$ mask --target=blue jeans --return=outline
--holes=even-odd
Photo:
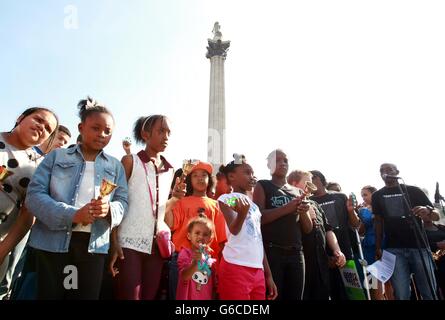
[[[26,246],[24,251],[20,260],[24,260],[22,270],[13,283],[10,300],[37,300],[37,282],[36,259],[34,250],[32,247]],[[16,269],[17,272],[17,266]]]
[[[22,254],[27,244],[30,233],[28,230],[28,232],[10,253],[9,255],[9,259],[5,259],[5,263],[7,263],[7,268],[4,275],[1,280],[0,285],[0,300],[4,299],[8,299],[11,292],[12,287],[15,281],[20,274],[23,268],[24,263],[24,259],[22,258]]]
[[[423,267],[421,258],[419,254],[419,250],[416,248],[387,248],[386,250],[396,256],[395,268],[392,276],[390,280],[394,290],[395,299],[400,300],[409,300],[411,295],[410,290],[410,276],[413,272],[417,288],[423,300],[432,300],[433,298],[430,288],[428,284],[427,275],[431,280],[432,288],[436,293],[436,280],[434,274],[434,270],[432,258],[427,249],[421,249],[422,254],[427,268],[426,273]]]

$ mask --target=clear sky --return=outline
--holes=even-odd
[[[163,112],[172,119],[173,133],[166,155],[177,168],[184,158],[206,159],[210,63],[205,57],[207,41],[212,35],[213,22],[219,21],[224,40],[231,40],[231,45],[225,65],[227,130],[227,155],[237,152],[246,154],[259,178],[269,178],[265,158],[272,149],[280,146],[288,153],[291,169],[319,169],[330,180],[340,182],[345,192],[359,192],[362,186],[369,184],[382,187],[378,166],[385,161],[397,164],[406,183],[425,187],[433,194],[436,180],[444,184],[441,193],[445,194],[445,183],[443,141],[445,89],[445,1],[351,1],[165,0],[101,0],[79,1],[47,0],[0,0],[0,124],[2,132],[11,129],[16,118],[28,106],[45,105],[57,111],[62,123],[77,135],[77,102],[89,94],[109,107],[117,120],[116,130],[107,151],[119,158],[123,155],[121,139],[130,135],[134,121],[140,116]]]

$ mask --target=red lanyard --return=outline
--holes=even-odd
[[[153,164],[155,169],[156,179],[155,184],[156,182],[156,203],[154,203],[152,192],[149,182],[148,177],[148,172],[146,166],[146,164],[140,159],[142,163],[144,170],[146,174],[146,180],[148,188],[151,203],[153,210],[153,214],[155,218],[155,230],[156,232],[156,228],[158,213],[159,196],[158,177],[158,171],[156,166],[154,162]]]

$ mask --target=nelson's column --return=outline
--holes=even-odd
[[[215,22],[213,30],[213,39],[208,39],[208,44],[206,57],[210,60],[211,65],[210,76],[209,120],[208,125],[208,160],[213,166],[214,174],[218,171],[220,165],[226,163],[225,154],[225,96],[224,73],[224,64],[231,41],[222,41],[222,36],[219,23]]]

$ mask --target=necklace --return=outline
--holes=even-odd
[[[12,143],[11,142],[11,132],[7,132],[2,134],[5,142],[14,149],[18,151],[24,151],[26,154],[29,160],[35,162],[36,165],[37,160],[44,156],[39,154],[31,148],[34,148],[32,147],[27,147],[23,149],[19,147],[18,147]]]
[[[37,166],[37,160],[45,156],[43,155],[41,155],[36,152],[36,151],[31,148],[28,148],[23,150],[26,154],[29,160],[33,162],[34,162],[35,166]]]

